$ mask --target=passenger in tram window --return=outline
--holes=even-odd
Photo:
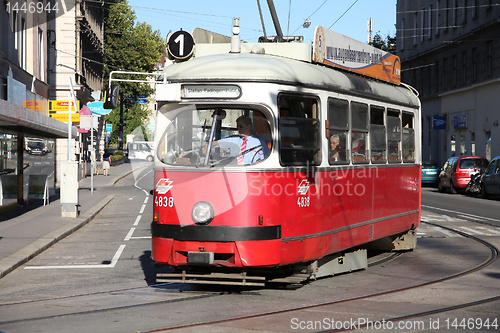
[[[329,140],[330,144],[329,149],[329,159],[330,163],[340,161],[346,161],[345,138],[345,134],[343,133],[338,133],[340,134],[335,134],[331,135]]]
[[[252,122],[250,117],[244,115],[237,118],[236,122],[239,135],[230,136],[213,142],[213,147],[219,146],[224,149],[231,149],[231,156],[238,156],[237,161],[238,165],[246,165],[255,163],[265,158],[268,152],[267,146],[258,138],[252,134]],[[233,151],[233,147],[239,147],[239,151]]]
[[[359,162],[366,161],[366,153],[365,142],[366,134],[363,132],[359,132],[353,131],[352,134],[352,143],[351,141],[352,149],[352,160],[355,162]]]

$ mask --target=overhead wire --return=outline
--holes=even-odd
[[[353,4],[336,20],[330,27],[327,28],[330,29],[345,15],[358,1],[359,0],[355,0]]]
[[[329,0],[325,0],[313,13],[306,18],[306,19],[310,19],[315,13],[319,11],[319,9]],[[291,34],[295,34],[296,31],[300,29],[303,25],[302,24]]]

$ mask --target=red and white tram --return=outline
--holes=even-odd
[[[262,275],[265,282],[301,271],[309,278],[336,273],[348,253],[378,241],[396,242],[401,249],[415,247],[415,228],[420,224],[420,103],[414,92],[406,86],[385,82],[313,62],[313,46],[297,43],[268,44],[244,44],[236,51],[226,44],[197,45],[194,59],[166,66],[164,83],[156,85],[158,106],[155,141],[154,214],[152,225],[152,255],[157,264],[176,267],[182,277],[221,273],[237,273],[245,276]],[[366,267],[366,251],[354,251],[354,262],[362,262],[345,270]]]

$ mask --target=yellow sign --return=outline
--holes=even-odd
[[[23,101],[23,107],[31,110],[34,111],[40,112],[46,115],[47,113],[47,101],[37,100],[27,100]]]
[[[57,113],[50,113],[49,116],[50,117],[54,119],[58,120],[62,122],[68,122],[69,116],[68,118],[68,113],[59,112]],[[72,123],[75,123],[80,122],[80,114],[78,113],[72,113]]]
[[[51,100],[53,101],[49,101],[49,106],[48,110],[51,111],[66,111],[67,113],[69,106],[69,101],[67,100]],[[77,100],[77,106],[76,110],[75,110],[73,101],[71,104],[72,106],[72,111],[79,111],[80,109],[80,101]]]

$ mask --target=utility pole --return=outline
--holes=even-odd
[[[123,108],[124,102],[123,94],[120,94],[120,121],[118,125],[119,125],[119,136],[118,141],[119,145],[118,148],[119,150],[123,150],[123,139],[124,129],[123,131],[124,124],[124,120],[123,118],[124,112]]]

